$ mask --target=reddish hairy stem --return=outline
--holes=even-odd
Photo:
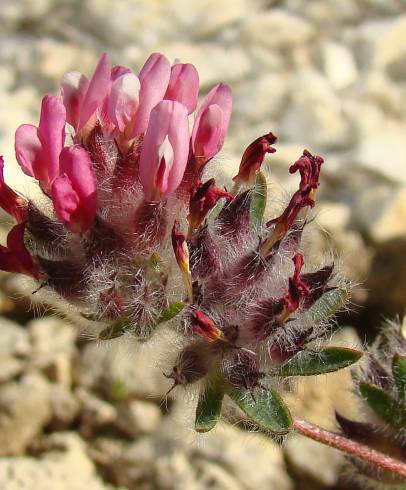
[[[299,433],[307,437],[326,445],[340,450],[349,455],[354,456],[365,461],[373,464],[383,469],[391,472],[401,477],[406,480],[406,464],[396,459],[390,457],[369,447],[336,433],[325,430],[304,420],[296,419],[294,422],[294,429]]]

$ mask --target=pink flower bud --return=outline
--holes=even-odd
[[[195,110],[197,104],[199,88],[199,78],[198,73],[194,65],[177,63],[172,66],[169,83],[164,99],[175,100],[180,102],[187,107],[189,115]]]
[[[183,176],[188,158],[189,146],[189,133],[186,107],[175,101],[163,100],[152,111],[147,131],[145,135],[140,156],[139,169],[139,177],[144,191],[146,201],[158,201],[170,194],[179,186]]]
[[[27,250],[24,241],[25,223],[21,223],[14,226],[8,234],[7,239],[7,247],[0,245],[0,269],[6,271],[19,273],[31,276],[36,279],[39,279],[40,273],[37,263]]]
[[[114,80],[111,87],[111,90],[108,102],[108,114],[111,121],[116,127],[120,133],[123,133],[134,124],[135,120],[135,116],[138,106],[139,101],[140,83],[138,77],[132,73],[125,73]]]
[[[77,71],[72,71],[63,75],[61,82],[61,94],[63,99],[63,103],[66,109],[66,120],[76,131],[79,124],[80,112],[89,84],[88,79],[81,73]]]
[[[15,137],[15,144],[16,158],[22,169],[28,175],[34,177],[39,181],[42,188],[46,193],[49,193],[53,181],[59,173],[59,156],[64,145],[65,137],[66,110],[60,98],[53,96],[45,96],[42,101],[40,121],[38,128],[29,124],[24,124],[17,129]]]
[[[86,93],[83,98],[80,111],[79,123],[77,129],[81,130],[96,113],[102,109],[105,100],[109,92],[111,75],[111,63],[108,56],[105,52],[100,59],[92,77],[90,80]]]
[[[21,222],[26,221],[27,217],[27,211],[28,203],[26,199],[20,196],[5,183],[4,178],[4,161],[2,156],[0,156],[0,207],[9,214],[15,218],[17,222]]]
[[[139,106],[133,136],[144,133],[147,129],[152,109],[162,100],[167,89],[170,77],[170,64],[166,57],[158,53],[153,53],[148,59],[141,70],[138,77],[141,84]]]
[[[221,83],[214,87],[207,95],[197,114],[193,128],[192,135],[192,147],[198,166],[202,166],[221,150],[229,125],[232,108],[232,98],[230,86]]]
[[[55,179],[52,188],[52,199],[57,217],[66,223],[69,229],[74,232],[83,232],[88,230],[91,226],[95,218],[97,201],[96,198],[96,181],[91,162],[87,152],[82,148],[78,146],[72,146],[64,149],[61,154],[60,161],[60,167],[61,175]]]

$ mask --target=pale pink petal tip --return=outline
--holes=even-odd
[[[201,106],[197,114],[193,128],[192,135],[192,145],[193,151],[199,163],[203,164],[209,160],[221,150],[228,130],[232,109],[232,96],[230,86],[221,83],[216,86],[208,93]]]
[[[139,74],[139,79],[141,84],[139,106],[134,129],[133,136],[144,133],[147,129],[150,115],[153,108],[163,99],[167,89],[170,77],[171,70],[169,61],[164,55],[157,53],[153,53],[148,59],[142,68]]]
[[[197,104],[199,88],[199,78],[198,73],[194,65],[177,63],[172,66],[169,84],[164,99],[177,100],[186,106],[190,115],[195,109]]]
[[[151,113],[149,124],[144,140],[140,157],[139,174],[146,201],[156,201],[164,198],[176,190],[182,179],[187,163],[189,148],[188,110],[184,105],[176,101],[164,100],[157,105]]]

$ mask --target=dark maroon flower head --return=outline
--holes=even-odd
[[[301,177],[299,188],[294,194],[286,208],[280,216],[267,222],[267,227],[274,226],[270,235],[264,243],[262,250],[263,254],[268,254],[274,247],[278,245],[295,223],[299,216],[300,211],[307,207],[312,208],[315,203],[314,199],[315,191],[319,185],[320,168],[323,162],[322,158],[318,156],[314,156],[305,149],[303,154],[289,169],[290,173],[294,173],[299,170]]]
[[[224,334],[215,324],[211,318],[201,311],[197,310],[191,314],[191,324],[193,331],[199,335],[203,338],[208,342],[213,342],[217,340],[225,340]]]
[[[205,219],[208,213],[217,203],[220,199],[224,198],[228,200],[233,200],[233,195],[215,186],[215,179],[210,179],[203,184],[198,185],[196,189],[191,194],[189,206],[189,236],[191,236],[196,229],[198,229]]]
[[[0,269],[11,272],[15,272],[31,276],[36,279],[40,279],[40,271],[36,259],[31,255],[27,249],[24,241],[25,223],[21,223],[14,226],[8,234],[7,239],[7,247],[0,245]]]
[[[299,187],[301,192],[305,193],[309,193],[312,189],[317,189],[319,185],[320,169],[324,161],[322,157],[318,156],[313,156],[308,150],[304,150],[302,156],[290,167],[289,172],[294,173],[299,170],[301,177],[300,185]]]
[[[286,308],[289,313],[296,311],[299,307],[302,300],[307,297],[310,291],[308,286],[302,279],[300,273],[304,263],[303,255],[297,254],[293,257],[294,269],[294,274],[289,278],[289,282],[288,293],[284,299],[284,304]]]
[[[245,150],[241,160],[238,174],[233,179],[238,185],[243,183],[249,185],[253,184],[256,175],[260,169],[265,157],[266,153],[273,153],[277,150],[272,146],[278,139],[270,132],[254,140]]]
[[[15,218],[18,223],[25,221],[27,217],[27,213],[28,201],[24,198],[20,196],[4,182],[4,161],[2,156],[0,156],[0,207],[9,214]]]

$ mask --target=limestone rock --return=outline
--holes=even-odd
[[[18,382],[9,383],[0,388],[0,456],[11,455],[22,455],[27,447],[49,421],[51,417],[50,388],[49,385],[43,377],[38,374],[27,374]]]
[[[81,405],[81,410],[80,408],[81,415],[82,431],[87,434],[91,433],[93,428],[95,428],[113,423],[116,420],[117,412],[114,406],[88,392],[82,388],[78,388],[75,393],[77,398]]]
[[[336,90],[342,90],[355,83],[358,77],[358,72],[355,60],[350,49],[348,49],[345,45],[334,42],[325,42],[320,48],[320,61],[323,72],[331,85]]]
[[[50,400],[51,401],[52,417],[51,424],[53,429],[61,430],[69,428],[72,423],[79,414],[80,406],[79,402],[74,394],[69,390],[62,386],[54,383],[51,387]]]
[[[261,44],[267,47],[268,49],[289,48],[308,42],[315,34],[312,25],[305,20],[281,9],[273,8],[267,11],[256,14],[252,14],[246,21],[243,27],[243,36],[247,42]]]
[[[67,387],[71,385],[71,361],[75,351],[75,342],[77,334],[73,326],[57,317],[44,317],[44,318],[32,320],[28,326],[32,344],[31,363],[32,366],[44,370],[52,381],[59,383]]]
[[[304,488],[306,484],[313,489],[315,484],[330,487],[337,483],[339,471],[344,462],[344,455],[337,450],[327,447],[319,443],[299,435],[292,435],[287,441],[284,449],[289,467],[300,481]]]
[[[0,383],[4,382],[21,373],[25,366],[27,358],[30,352],[30,346],[26,330],[21,327],[17,324],[2,317],[0,319],[0,333],[1,337],[0,348]]]
[[[132,400],[123,403],[117,407],[117,420],[116,424],[120,429],[131,437],[136,437],[142,434],[152,433],[158,428],[161,418],[161,412],[158,406],[152,403],[140,400]]]
[[[0,465],[0,488],[7,488],[7,490],[32,490],[34,481],[36,490],[84,490],[107,490],[112,488],[104,483],[97,475],[93,464],[86,454],[86,448],[84,443],[75,433],[56,433],[48,438],[47,442],[49,450],[38,460],[29,457],[3,458]]]
[[[384,68],[402,58],[406,55],[406,15],[400,15],[394,19],[373,20],[362,25],[358,37],[358,49],[361,62],[367,67],[377,67]]]
[[[249,58],[245,52],[237,46],[229,47],[207,42],[195,44],[175,42],[157,45],[154,49],[165,54],[171,62],[178,58],[184,63],[189,62],[195,65],[199,73],[200,83],[203,91],[211,88],[219,82],[219,73],[223,73],[222,80],[227,83],[234,83],[244,78],[250,73],[251,67],[251,63]]]
[[[311,69],[299,69],[291,82],[291,90],[292,96],[290,105],[283,116],[280,136],[296,143],[302,143],[304,147],[310,147],[315,151],[324,151],[328,149],[335,149],[344,148],[352,145],[353,139],[350,129],[349,122],[342,108],[342,104],[324,77]]]

